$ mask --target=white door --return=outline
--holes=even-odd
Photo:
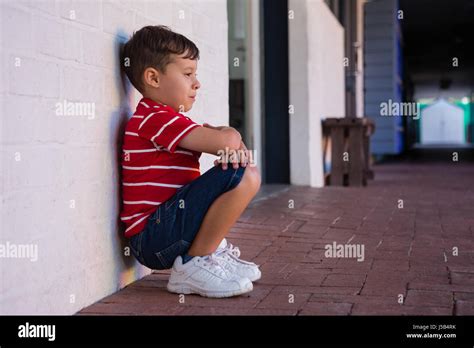
[[[446,100],[442,99],[423,110],[421,114],[421,144],[465,144],[464,123],[464,111],[460,108],[447,102]]]

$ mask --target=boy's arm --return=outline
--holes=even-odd
[[[231,127],[213,127],[206,124],[202,127],[197,127],[190,131],[188,135],[179,142],[179,146],[183,148],[199,152],[202,152],[217,155],[219,150],[225,150],[226,147],[235,150],[239,149],[241,145],[241,136],[238,131]]]

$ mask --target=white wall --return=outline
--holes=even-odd
[[[127,100],[133,110],[140,96],[134,90],[130,96],[123,96],[119,75],[115,41],[146,25],[164,24],[192,39],[202,51],[198,71],[202,87],[194,108],[188,115],[196,121],[219,125],[228,124],[227,17],[225,0],[187,1],[52,1],[1,1],[1,95],[1,194],[0,199],[1,221],[0,247],[27,245],[38,248],[37,262],[24,258],[2,257],[0,272],[0,314],[71,314],[147,274],[149,270],[137,264],[132,257],[123,255],[126,245],[119,222],[119,172],[117,140],[126,119]],[[88,102],[95,107],[95,116],[57,116],[56,105],[65,101]],[[203,156],[202,173],[212,166],[212,157]]]
[[[355,80],[356,88],[355,92],[356,98],[356,117],[364,117],[364,51],[364,6],[365,0],[357,0],[357,32],[358,44],[357,53],[358,57],[357,68],[357,74]]]
[[[344,43],[343,28],[326,5],[322,0],[289,0],[289,9],[294,11],[294,19],[289,19],[290,53],[290,104],[294,106],[294,114],[290,114],[290,179],[292,184],[320,187],[324,185],[323,172],[321,119],[327,117],[345,116],[344,71],[343,63],[344,53]]]

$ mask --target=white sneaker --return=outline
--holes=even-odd
[[[247,278],[230,275],[222,266],[220,261],[213,255],[210,255],[201,257],[197,256],[183,265],[182,261],[182,257],[178,256],[174,262],[167,287],[168,291],[181,294],[190,294],[195,293],[207,297],[215,297],[219,298],[235,296],[249,292],[253,290],[252,282]]]
[[[241,254],[239,248],[235,247],[224,238],[218,247],[214,254],[215,254],[217,258],[223,261],[222,266],[229,272],[238,276],[250,279],[252,282],[261,279],[261,272],[256,264],[252,262],[245,261],[239,258],[240,254]]]

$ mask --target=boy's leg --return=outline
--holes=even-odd
[[[187,254],[191,256],[201,256],[213,253],[217,248],[219,244],[235,223],[253,198],[259,190],[261,181],[259,173],[256,167],[247,166],[241,181],[235,188],[220,195],[210,206],[205,216],[197,234],[190,247]],[[232,170],[231,167],[227,170]]]

